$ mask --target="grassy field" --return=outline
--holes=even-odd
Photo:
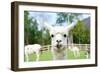
[[[72,51],[68,50],[67,51],[66,53],[67,57],[68,60],[73,59],[86,59],[85,52],[86,51],[80,51],[80,57],[76,58],[74,56]],[[40,61],[48,61],[52,60],[52,55],[50,51],[47,51],[43,52],[40,56]],[[36,56],[33,52],[33,54],[30,54],[29,57],[29,62],[36,61]],[[26,61],[26,56],[24,59],[25,63]]]

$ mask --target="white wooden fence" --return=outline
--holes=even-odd
[[[70,44],[66,45],[68,48],[72,46],[76,46],[77,47],[81,50],[84,51],[88,51],[89,53],[90,49],[90,44]],[[51,49],[51,45],[44,45],[43,48],[47,48],[49,51]]]
[[[79,51],[84,51],[85,53],[86,58],[89,58],[90,54],[90,44],[70,44],[66,45],[68,47],[66,48],[73,47],[78,47]],[[50,50],[51,49],[51,45],[46,45],[42,47],[45,49]],[[70,48],[70,50],[71,50],[71,49]]]

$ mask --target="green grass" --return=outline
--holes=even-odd
[[[74,55],[72,51],[68,50],[67,49],[66,54],[68,60],[75,59],[86,59],[85,52],[86,51],[80,51],[80,56],[78,58],[74,57]],[[40,56],[40,61],[49,61],[53,59],[52,55],[50,51],[44,51],[46,52],[42,52]],[[29,60],[30,62],[35,61],[36,61],[36,54],[32,53],[34,54],[27,55],[29,56]],[[26,56],[25,58],[25,63],[26,61]]]
[[[68,50],[66,55],[68,55],[67,58],[70,59],[86,59],[85,52],[86,51],[80,51],[80,56],[76,58],[75,56],[74,58],[74,55],[72,51]]]

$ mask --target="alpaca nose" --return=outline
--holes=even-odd
[[[60,43],[62,41],[60,40],[56,40],[57,43]]]

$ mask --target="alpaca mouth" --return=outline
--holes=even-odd
[[[57,48],[61,48],[63,46],[61,44],[57,44],[56,46]]]

